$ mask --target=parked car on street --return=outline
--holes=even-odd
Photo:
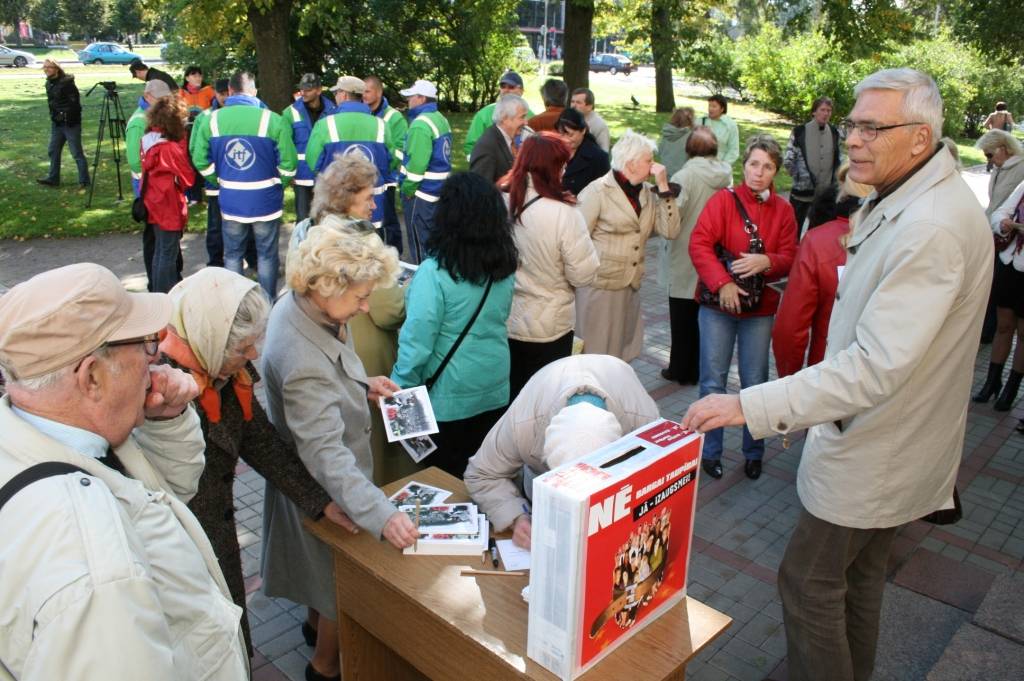
[[[0,66],[17,67],[25,67],[35,63],[35,57],[30,53],[13,49],[0,45]]]
[[[636,69],[633,63],[629,58],[617,54],[603,53],[590,56],[589,70],[597,72],[605,71],[613,75],[620,72],[627,75]]]
[[[128,51],[117,43],[103,42],[97,42],[89,45],[78,53],[79,59],[83,64],[129,64],[135,59],[142,59],[141,55]]]

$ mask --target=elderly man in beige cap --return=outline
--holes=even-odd
[[[5,613],[0,638],[0,669],[22,681],[79,678],[179,681],[186,679],[242,680],[249,677],[248,662],[239,629],[241,610],[233,604],[210,544],[185,502],[194,494],[204,463],[200,422],[189,402],[199,393],[193,378],[173,368],[155,365],[159,334],[167,324],[173,307],[165,294],[128,294],[111,271],[94,264],[76,264],[46,272],[18,285],[0,298],[0,367],[7,379],[8,394],[0,399],[0,610]]]

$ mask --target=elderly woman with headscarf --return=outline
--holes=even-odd
[[[198,491],[188,504],[209,537],[235,603],[245,609],[246,597],[234,515],[233,485],[235,469],[240,457],[257,472],[284,492],[307,517],[327,516],[341,522],[341,511],[308,473],[292,447],[280,438],[254,395],[254,383],[260,378],[252,364],[258,357],[270,306],[257,283],[223,268],[206,268],[180,282],[169,292],[175,307],[171,321],[159,349],[170,362],[193,375],[201,391],[196,404],[206,444],[206,465],[198,484]],[[249,622],[243,616],[242,625],[250,657],[252,653]]]
[[[357,154],[337,158],[319,175],[313,192],[310,217],[297,224],[292,234],[289,250],[296,248],[313,225],[364,235],[375,233],[371,220],[375,202],[373,191],[378,171],[373,163]],[[356,316],[348,322],[356,351],[368,375],[389,375],[397,358],[398,332],[405,319],[404,288],[396,286],[376,288],[370,295],[368,314]],[[423,468],[409,457],[399,443],[388,443],[380,410],[374,408],[371,412],[372,421],[371,444],[374,460],[374,483],[382,486]]]
[[[418,533],[408,516],[397,511],[382,491],[373,484],[373,459],[370,447],[370,406],[399,388],[384,376],[369,377],[353,347],[348,322],[368,309],[368,298],[375,287],[393,285],[399,267],[394,249],[385,246],[376,234],[358,235],[318,226],[309,229],[306,239],[288,252],[285,275],[289,289],[277,300],[269,319],[263,363],[269,418],[280,433],[295,446],[302,463],[357,526],[400,549],[413,543]],[[304,530],[302,510],[274,485],[268,482],[264,500],[262,568],[264,593],[306,605],[313,611],[307,626],[316,628],[316,648],[307,671],[307,679],[333,678],[339,674],[337,621],[331,549]]]
[[[643,324],[639,291],[645,269],[645,248],[648,238],[655,233],[667,239],[676,239],[680,230],[679,211],[674,199],[679,193],[678,185],[670,185],[665,167],[654,161],[655,142],[642,135],[628,130],[611,149],[611,172],[587,186],[578,197],[578,206],[585,219],[600,260],[597,276],[593,285],[577,289],[577,334],[583,338],[585,352],[613,355],[628,362],[639,356],[643,342]],[[646,181],[653,174],[655,185]]]

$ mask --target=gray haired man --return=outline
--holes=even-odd
[[[528,108],[525,100],[520,95],[508,94],[500,97],[494,109],[493,124],[486,130],[474,147],[470,159],[470,170],[494,182],[505,175],[512,168],[516,151],[517,138],[525,127]]]
[[[846,246],[848,257],[833,309],[825,360],[795,374],[729,395],[709,395],[690,406],[682,425],[702,431],[744,423],[755,438],[807,429],[796,487],[804,507],[779,568],[779,582],[788,644],[787,659],[790,680],[868,681],[873,670],[886,568],[892,541],[900,525],[954,506],[954,485],[961,457],[976,349],[993,272],[991,237],[982,209],[959,173],[951,155],[940,142],[944,105],[934,81],[926,74],[907,68],[875,72],[856,85],[856,104],[844,124],[850,163],[849,179],[876,188],[856,217],[856,226]]]

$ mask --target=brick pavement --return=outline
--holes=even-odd
[[[917,522],[902,529],[894,542],[875,680],[982,678],[993,681],[1022,678],[1000,662],[1008,651],[1024,659],[1024,628],[1015,612],[976,617],[991,589],[1004,577],[1003,590],[1024,601],[1024,448],[1024,437],[1012,430],[1024,407],[1003,415],[993,411],[990,405],[971,405],[960,480],[966,518],[961,523],[940,528]],[[784,681],[786,646],[781,607],[775,583],[777,569],[800,509],[794,482],[803,441],[799,437],[784,451],[780,439],[768,440],[762,479],[750,481],[742,473],[741,430],[731,428],[725,435],[724,476],[720,481],[701,478],[689,590],[692,596],[732,616],[735,624],[691,663],[687,678],[699,681],[760,681],[768,677]],[[258,563],[262,481],[249,470],[239,475],[236,491],[245,568],[250,587],[250,614],[259,658],[256,678],[301,681],[310,652],[298,631],[304,609],[278,599],[267,599],[258,590]],[[679,386],[662,380],[658,371],[667,364],[669,340],[666,299],[655,281],[655,243],[648,245],[649,269],[641,292],[647,328],[644,352],[632,365],[666,418],[678,418],[697,397],[697,386]],[[975,389],[983,382],[988,362],[988,346],[983,346],[976,361]],[[958,676],[966,659],[987,671],[979,676]],[[975,649],[979,641],[1002,654],[985,657]],[[730,391],[739,389],[735,364],[729,378]]]
[[[1024,437],[1012,429],[1024,412],[1024,398],[1011,413],[999,414],[988,405],[971,405],[959,481],[966,518],[955,526],[935,527],[918,522],[902,528],[894,543],[883,611],[876,680],[937,681],[973,678],[995,681],[1024,678],[1024,464]],[[735,618],[733,626],[690,664],[688,678],[701,681],[785,679],[785,637],[775,580],[777,568],[800,509],[794,484],[802,443],[798,438],[787,451],[778,439],[768,441],[763,477],[749,482],[742,473],[739,429],[730,429],[725,438],[725,476],[719,481],[701,479],[689,593]],[[238,530],[249,594],[249,610],[256,652],[254,678],[260,681],[301,680],[311,651],[303,644],[299,628],[305,608],[281,599],[268,599],[260,593],[259,562],[263,489],[261,477],[243,465],[235,482]],[[68,262],[89,260],[106,264],[127,281],[136,283],[142,269],[138,235],[114,235],[87,240],[0,242],[0,285],[11,285],[35,273]],[[677,419],[697,396],[697,387],[668,384],[657,373],[667,362],[669,337],[666,299],[655,281],[654,242],[648,246],[649,267],[642,294],[647,331],[644,352],[632,365],[666,417]],[[989,348],[983,345],[976,360],[974,389],[983,382]],[[984,195],[984,177],[975,174],[967,178]],[[187,251],[185,260],[190,273],[202,264]],[[202,251],[201,239],[191,234],[187,248]],[[735,367],[730,374],[730,389],[739,388]]]

